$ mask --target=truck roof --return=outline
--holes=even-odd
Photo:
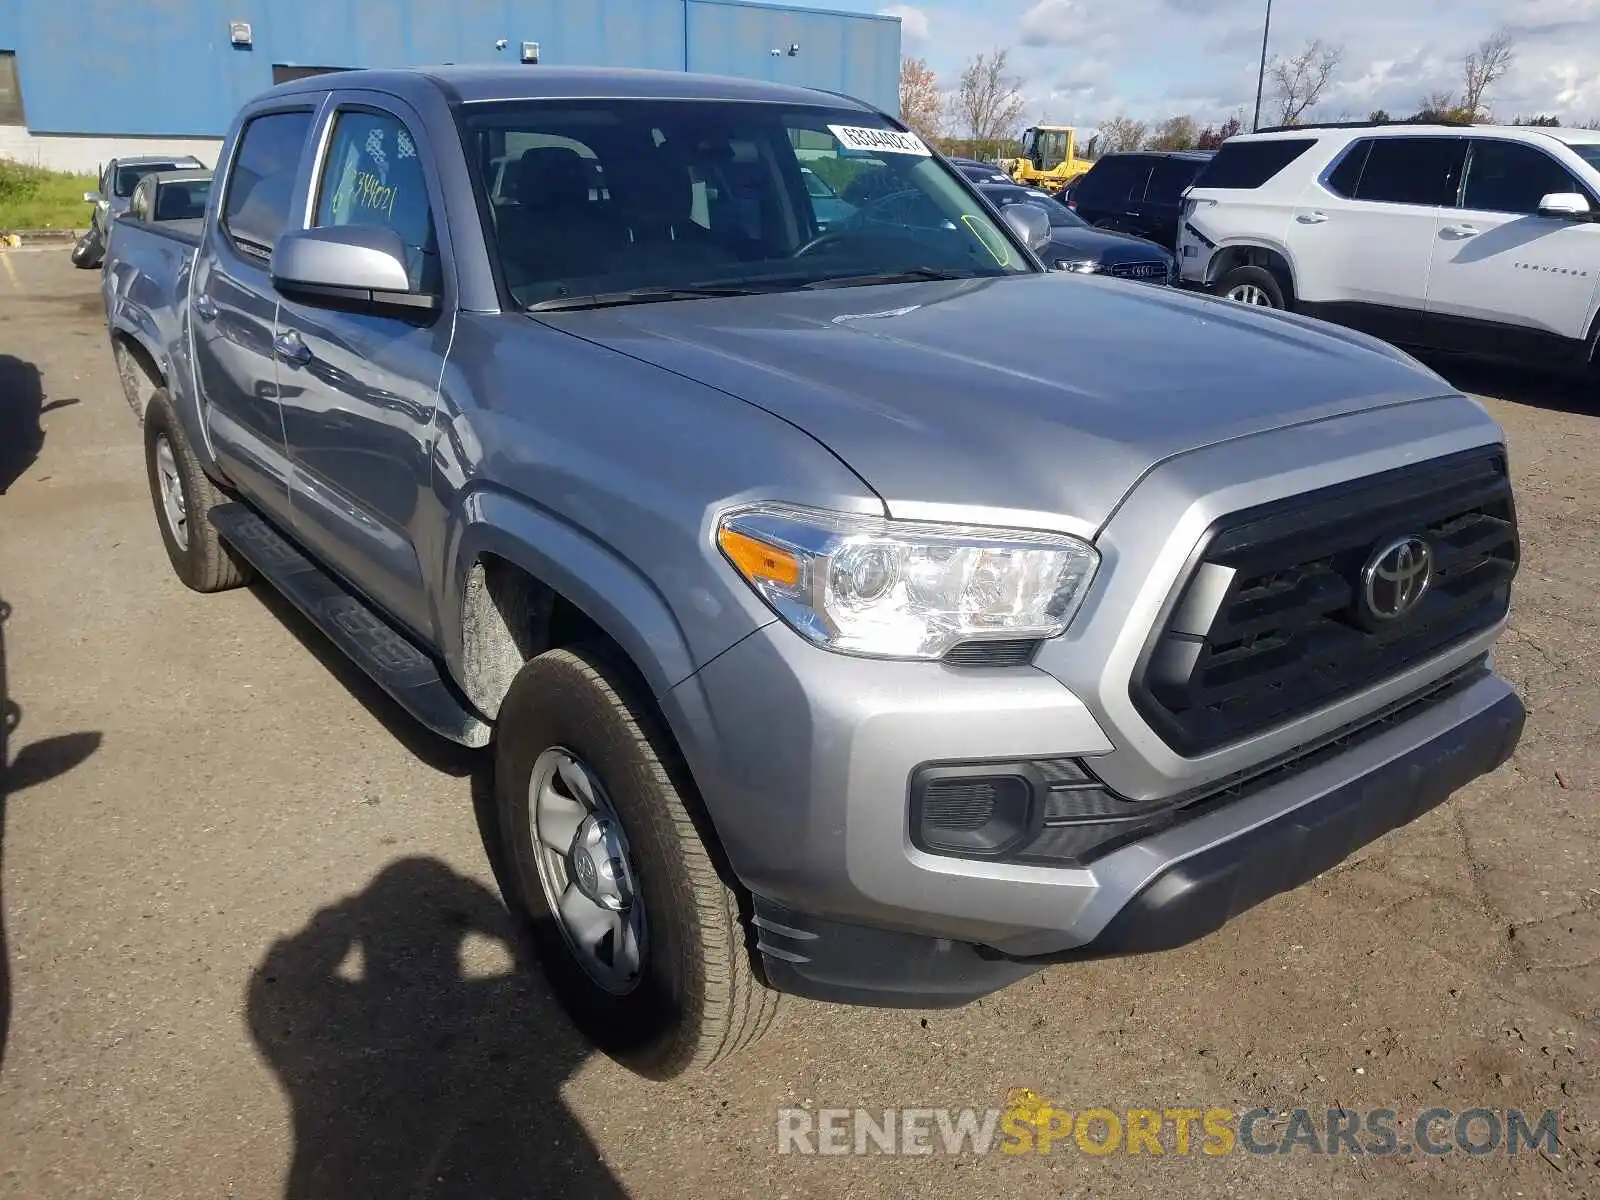
[[[367,88],[404,96],[423,86],[437,88],[452,102],[463,103],[528,99],[690,99],[780,103],[857,108],[866,114],[878,111],[862,101],[815,89],[757,80],[676,71],[617,68],[536,66],[520,65],[446,65],[396,69],[361,69],[306,77],[275,86],[267,95],[328,91],[335,88]]]

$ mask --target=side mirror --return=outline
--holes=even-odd
[[[1023,201],[1005,206],[1001,211],[1002,219],[1030,250],[1037,251],[1049,243],[1049,215],[1038,206]]]
[[[83,199],[85,203],[98,205],[104,200],[98,191],[86,191],[83,195]]]
[[[329,307],[344,307],[416,316],[437,311],[440,297],[411,288],[404,245],[398,233],[386,228],[344,226],[288,231],[277,240],[268,268],[272,285],[286,297]]]
[[[1551,193],[1543,196],[1538,203],[1538,214],[1543,217],[1573,221],[1590,221],[1594,216],[1587,198],[1582,193]]]

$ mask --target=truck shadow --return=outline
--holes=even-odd
[[[11,607],[0,599],[0,1070],[4,1066],[12,1008],[3,888],[6,821],[11,798],[17,792],[70,771],[90,756],[99,746],[102,736],[96,732],[82,732],[47,738],[23,747],[13,760],[10,755],[10,742],[22,719],[22,709],[11,699],[8,689],[5,624],[11,614]]]
[[[43,445],[44,431],[41,422],[42,415],[54,409],[78,403],[77,398],[67,398],[46,403],[40,373],[35,364],[11,355],[0,354],[0,495],[4,495],[36,459]]]
[[[1465,357],[1430,352],[1419,356],[1425,364],[1442,375],[1455,387],[1466,393],[1497,398],[1509,403],[1552,411],[1584,415],[1600,412],[1600,406],[1596,403],[1594,377],[1571,373],[1547,372]]]
[[[625,1194],[560,1096],[560,1087],[586,1058],[588,1051],[544,989],[539,974],[527,968],[509,918],[493,892],[434,859],[417,857],[392,863],[361,892],[320,911],[301,931],[276,943],[250,979],[247,1000],[249,1026],[261,1053],[277,1075],[292,1105],[295,1143],[286,1200],[330,1200],[371,1196],[620,1198]]]

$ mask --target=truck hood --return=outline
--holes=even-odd
[[[845,462],[882,498],[892,516],[961,518],[955,509],[988,509],[967,518],[1083,531],[1099,528],[1138,479],[1162,460],[1209,445],[1364,409],[1451,393],[1440,378],[1384,343],[1323,324],[1160,288],[1049,272],[1027,276],[831,289],[536,314],[539,321],[724,391],[803,429]]]

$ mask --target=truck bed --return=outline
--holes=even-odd
[[[179,241],[191,247],[199,247],[205,222],[203,217],[156,221],[138,221],[128,217],[121,217],[118,222],[133,225],[150,233]]]
[[[168,362],[182,337],[181,306],[187,294],[189,276],[196,251],[202,242],[203,218],[148,222],[122,217],[111,222],[110,238],[102,268],[101,284],[108,326],[114,338],[121,337],[137,343],[154,363]],[[142,417],[142,399],[130,393],[128,399]]]

